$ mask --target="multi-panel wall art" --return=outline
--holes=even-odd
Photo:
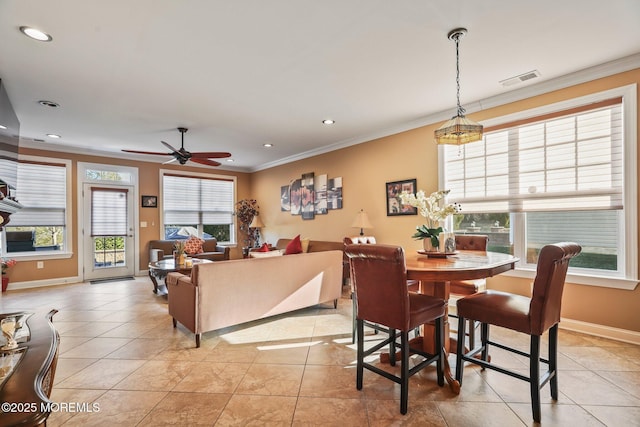
[[[329,210],[338,209],[342,209],[342,177],[328,178],[326,174],[317,176],[312,172],[302,174],[301,178],[292,180],[288,185],[281,186],[280,194],[281,206],[281,211],[285,212],[289,212],[293,215],[299,215],[305,220],[314,219],[315,215],[322,215],[327,214]]]

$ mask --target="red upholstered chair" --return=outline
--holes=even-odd
[[[352,237],[344,237],[343,242],[345,247],[351,244],[376,244],[376,239],[372,236],[356,236]],[[356,304],[353,286],[350,278],[349,278],[351,289],[351,296],[353,308],[352,311],[353,320],[352,333],[352,343],[355,343],[356,335],[356,319],[355,315],[356,311]],[[419,281],[415,280],[407,280],[407,285],[410,291],[415,292],[419,292]],[[380,331],[386,332],[386,329],[374,324],[366,323],[367,326],[373,329],[376,334]],[[343,263],[349,263],[348,257],[344,253],[343,259]],[[419,329],[415,332],[418,333]]]
[[[475,280],[459,280],[450,282],[450,293],[453,298],[449,301],[451,302],[462,296],[471,295],[486,289],[486,279],[477,279]],[[456,250],[466,250],[487,251],[489,236],[485,235],[455,235]],[[478,324],[470,319],[468,326],[469,346],[472,349],[475,345],[475,329]],[[450,314],[450,317],[458,317],[454,314]]]
[[[357,342],[357,368],[356,383],[358,391],[362,389],[364,368],[400,384],[401,388],[400,413],[405,414],[408,408],[408,378],[429,364],[436,362],[438,384],[442,386],[444,382],[443,364],[444,358],[443,344],[445,303],[443,299],[409,291],[406,284],[407,278],[404,251],[398,246],[367,244],[352,244],[345,247],[345,252],[350,261],[351,276],[356,296]],[[430,355],[420,349],[410,348],[408,335],[410,331],[427,322],[435,322],[437,355]],[[390,352],[390,363],[395,366],[396,358],[396,348],[400,347],[401,357],[400,377],[364,361],[367,357],[388,344]],[[364,325],[365,321],[386,326],[389,332],[388,338],[364,351]],[[410,369],[409,364],[410,352],[422,356],[423,360]],[[400,332],[400,343],[396,343],[396,331]]]
[[[530,383],[531,401],[534,422],[540,422],[540,388],[550,381],[551,395],[554,400],[558,398],[557,344],[558,324],[560,320],[561,302],[565,280],[570,259],[580,253],[581,247],[575,243],[565,242],[544,246],[539,253],[536,276],[534,280],[532,296],[527,297],[504,292],[486,290],[457,300],[458,320],[458,335],[456,379],[462,384],[464,361],[475,363],[484,368],[492,369]],[[530,372],[528,377],[495,365],[488,362],[488,352],[491,345],[529,358]],[[493,341],[489,340],[489,325],[501,326],[530,336],[530,352],[526,353]],[[481,346],[464,353],[465,322],[468,318],[481,322]],[[540,357],[540,336],[549,330],[549,351],[548,360]],[[548,370],[540,377],[540,361],[548,365]],[[473,357],[481,352],[481,360]]]

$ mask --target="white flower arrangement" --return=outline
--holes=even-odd
[[[416,232],[412,237],[418,240],[429,238],[433,246],[437,248],[439,245],[439,241],[438,237],[443,230],[440,223],[446,220],[449,216],[460,212],[461,208],[458,203],[452,203],[441,206],[444,198],[449,194],[450,190],[442,190],[431,193],[427,198],[424,191],[420,190],[415,194],[404,192],[399,195],[401,203],[412,206],[417,208],[419,213],[426,219],[426,224],[416,227]]]

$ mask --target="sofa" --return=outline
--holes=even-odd
[[[344,252],[344,243],[342,242],[322,241],[306,239],[302,239],[303,249],[307,245],[307,253],[326,251],[331,250],[338,250]],[[348,260],[345,261],[343,256],[342,273],[342,279],[343,285],[348,280],[350,272]],[[280,238],[276,243],[275,248],[283,251],[293,239],[289,238]]]
[[[213,261],[218,261],[229,260],[230,256],[230,248],[217,244],[216,238],[211,238],[209,239],[204,239],[203,247],[203,252],[196,254],[189,254],[190,257],[203,259],[207,259]],[[149,258],[151,261],[163,259],[164,258],[173,256],[173,247],[176,240],[151,240],[149,243]]]
[[[240,324],[332,301],[335,308],[342,291],[342,249],[316,252],[258,258],[250,258],[194,265],[190,276],[175,272],[169,273],[166,280],[168,292],[168,310],[173,319],[174,328],[179,323],[195,334],[196,347],[199,347],[202,333]]]

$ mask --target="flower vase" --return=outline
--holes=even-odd
[[[9,279],[6,275],[2,275],[2,292],[6,292],[9,283]]]
[[[440,250],[439,246],[435,246],[435,247],[432,245],[431,238],[426,238],[422,239],[424,251],[428,253],[431,252],[439,252]]]
[[[184,253],[179,253],[181,254],[175,254],[175,258],[174,258],[176,266],[177,265],[184,265],[185,263],[185,257]]]

